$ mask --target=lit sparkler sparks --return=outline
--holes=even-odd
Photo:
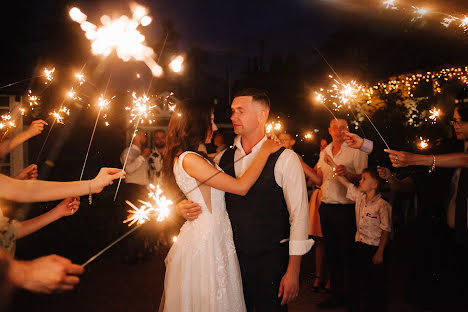
[[[129,223],[128,226],[131,226],[136,223],[142,224],[150,220],[150,217],[154,216],[156,221],[161,222],[165,220],[170,214],[170,207],[173,203],[172,201],[167,199],[162,193],[161,189],[158,184],[155,188],[154,185],[150,184],[150,192],[148,195],[152,203],[146,201],[138,200],[142,204],[139,208],[127,200],[126,203],[134,209],[128,211],[129,215],[123,223]]]
[[[170,62],[169,66],[173,72],[178,73],[180,73],[183,69],[183,67],[184,57],[179,55],[175,59]]]
[[[9,113],[1,116],[0,129],[1,130],[5,130],[7,131],[13,128],[16,126],[10,114]]]
[[[466,32],[468,29],[468,16],[463,16],[465,17],[461,20],[460,25],[460,27]]]
[[[163,73],[161,66],[153,59],[154,53],[153,49],[149,47],[145,44],[145,37],[136,29],[140,26],[146,26],[150,24],[152,20],[147,14],[148,10],[142,6],[135,3],[130,6],[132,11],[132,18],[123,15],[118,18],[112,18],[106,15],[101,16],[102,26],[98,27],[94,24],[87,21],[87,16],[81,12],[78,8],[72,8],[69,13],[72,20],[79,23],[86,36],[91,42],[92,53],[96,55],[101,55],[106,57],[114,51],[117,53],[117,56],[126,62],[132,59],[143,62],[149,67],[152,72],[153,76],[160,77]]]
[[[141,120],[147,119],[150,124],[154,121],[153,110],[156,106],[152,102],[150,98],[145,94],[137,98],[136,92],[133,92],[132,95],[133,100],[132,107],[126,107],[126,110],[130,110],[130,124],[137,119],[143,119]]]
[[[434,108],[432,108],[429,112],[430,114],[429,119],[430,119],[435,122],[439,117],[440,119],[441,114],[441,110],[436,108],[435,106]]]
[[[336,84],[333,85],[333,89],[335,92],[335,94],[331,96],[334,97],[338,99],[343,105],[349,105],[352,103],[351,102],[355,101],[364,94],[363,93],[364,87],[356,82],[357,81],[352,81],[348,83],[344,84],[345,83],[338,83],[335,79]]]
[[[412,19],[413,23],[414,21],[422,18],[428,13],[428,10],[424,8],[421,8],[414,6],[411,7],[414,9],[413,13],[417,15]]]
[[[132,226],[135,223],[142,224],[150,220],[149,215],[152,210],[152,208],[145,205],[143,205],[139,208],[130,202],[130,201],[126,200],[125,202],[131,207],[134,209],[132,210],[128,210],[129,214],[128,218],[122,222],[125,223],[129,223],[128,226]]]
[[[29,106],[31,110],[34,110],[35,107],[39,105],[39,101],[40,99],[38,96],[34,95],[33,95],[31,90],[28,90],[27,101],[28,104],[29,102]],[[25,115],[27,109],[24,107],[19,108],[19,109],[22,115]]]
[[[308,141],[312,140],[313,138],[313,134],[311,132],[307,132],[304,136],[304,139]]]
[[[84,74],[80,73],[76,73],[75,76],[76,80],[80,83],[78,84],[81,85],[85,82],[85,78]]]
[[[45,83],[46,85],[54,79],[53,73],[55,72],[55,68],[50,69],[44,68],[44,76],[46,80]]]
[[[280,131],[282,127],[280,120],[276,122],[272,122],[266,125],[266,130],[265,128],[266,133],[270,133],[274,131]]]
[[[458,18],[451,16],[447,17],[446,17],[442,20],[441,24],[445,27],[448,28],[452,23],[453,22],[457,20],[458,20]]]
[[[429,141],[428,139],[424,139],[421,137],[419,137],[419,140],[417,144],[418,148],[422,150],[427,149],[429,145]]]
[[[384,0],[383,3],[383,4],[387,10],[388,9],[396,10],[398,9],[395,3],[395,0]]]
[[[106,98],[103,94],[101,94],[98,100],[98,101],[97,105],[100,110],[107,109],[109,106],[111,102],[111,101],[114,97],[113,96],[110,100]]]
[[[62,115],[70,115],[70,111],[69,109],[65,107],[61,107],[58,111],[53,111],[53,112],[49,114],[54,117],[57,123],[65,124],[63,123],[65,117]]]
[[[76,92],[72,87],[67,93],[68,98],[75,100],[77,99]]]

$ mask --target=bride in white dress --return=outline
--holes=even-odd
[[[169,124],[166,156],[164,160],[166,181],[172,181],[188,199],[199,204],[202,208],[202,212],[196,220],[185,222],[176,241],[170,250],[165,261],[166,265],[166,272],[164,284],[164,292],[161,300],[160,311],[198,311],[203,312],[246,311],[243,294],[241,275],[232,235],[232,229],[225,206],[224,191],[244,196],[257,180],[270,154],[276,152],[281,146],[271,141],[267,141],[251,166],[242,177],[236,179],[226,174],[209,160],[207,155],[196,152],[200,143],[210,143],[213,132],[218,129],[214,123],[212,110],[192,104],[179,104],[176,109]]]

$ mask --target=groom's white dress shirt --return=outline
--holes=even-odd
[[[303,255],[309,251],[315,242],[311,239],[308,239],[308,224],[309,220],[308,211],[308,199],[304,173],[301,164],[297,155],[293,150],[286,149],[279,157],[275,165],[274,171],[276,183],[283,189],[283,193],[287,207],[290,216],[289,220],[290,224],[289,251],[289,255]],[[242,176],[252,163],[264,142],[268,139],[266,136],[258,143],[253,147],[251,153],[246,155],[241,143],[241,137],[237,136],[234,141],[234,145],[237,147],[234,158],[235,160],[234,169],[237,177]],[[218,165],[224,151],[216,156],[214,160]],[[282,242],[288,241],[286,237]]]

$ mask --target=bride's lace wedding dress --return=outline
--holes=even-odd
[[[240,269],[233,240],[231,224],[225,206],[224,192],[200,183],[185,172],[182,164],[184,158],[189,152],[183,152],[174,165],[174,173],[177,184],[188,199],[199,204],[202,208],[202,212],[196,220],[184,222],[177,240],[170,250],[166,259],[166,271],[163,296],[161,302],[160,311],[199,311],[203,312],[238,311],[246,311],[243,294]]]

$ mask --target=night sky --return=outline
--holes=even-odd
[[[161,36],[161,21],[171,20],[179,36],[178,47],[183,53],[193,46],[199,46],[208,51],[214,62],[213,70],[221,72],[229,62],[238,71],[248,58],[259,54],[259,40],[265,41],[265,56],[277,50],[285,54],[289,51],[293,50],[305,59],[310,58],[313,47],[331,33],[337,25],[337,12],[328,5],[327,1],[307,1],[303,0],[283,1],[216,1],[212,0],[198,1],[139,1],[148,7],[154,20],[150,27],[143,29],[149,44]],[[0,80],[3,84],[30,75],[34,70],[35,65],[46,61],[63,64],[78,63],[87,57],[89,43],[83,39],[78,26],[68,19],[68,9],[77,5],[87,15],[89,20],[97,24],[99,16],[103,14],[130,14],[127,1],[78,1],[70,2],[56,1],[19,1],[8,4],[9,10],[3,10],[1,24],[6,31],[3,35],[3,46],[10,48],[2,49],[3,71]]]

